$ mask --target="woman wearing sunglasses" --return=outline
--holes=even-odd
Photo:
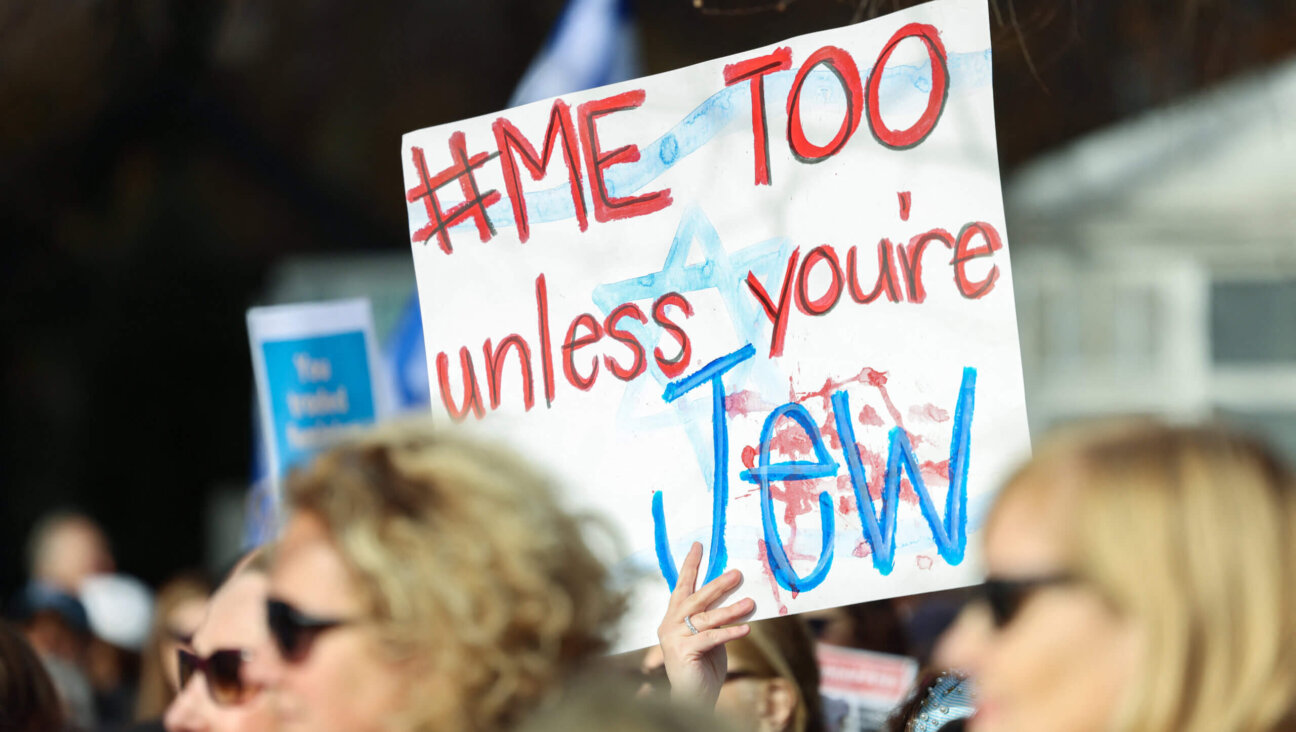
[[[264,609],[268,584],[263,553],[259,552],[239,564],[225,583],[210,599],[205,617],[193,635],[191,646],[178,650],[179,692],[167,710],[164,722],[168,732],[273,732],[279,728],[270,698],[257,687],[244,681],[241,668],[247,660],[260,656],[272,656],[276,653],[266,625]]]
[[[510,727],[567,674],[604,648],[604,632],[621,611],[621,602],[603,589],[608,574],[581,539],[581,523],[559,509],[553,489],[513,455],[420,426],[402,425],[375,431],[362,440],[333,449],[288,478],[285,492],[290,518],[274,559],[266,615],[280,654],[278,660],[255,658],[247,666],[249,680],[271,687],[284,730],[367,732],[441,730],[484,732]]]
[[[1007,731],[1268,732],[1296,729],[1296,485],[1290,472],[1262,444],[1223,430],[1126,423],[1079,431],[1046,444],[1005,486],[987,522],[985,553],[989,579],[982,589],[985,601],[968,607],[945,639],[941,655],[946,664],[971,673],[977,687],[978,711],[968,726],[977,732]]]
[[[815,652],[815,640],[802,616],[779,616],[745,624],[749,632],[724,643],[723,669],[717,668],[718,684],[713,701],[715,714],[741,730],[777,732],[821,732],[826,728],[819,688],[820,674]],[[660,645],[645,650],[641,665],[644,682],[639,691],[640,696],[667,696],[678,701],[711,702],[712,698],[700,696],[698,687],[688,688],[689,678],[680,679],[680,662],[687,653],[685,637],[666,634]],[[683,568],[687,574],[693,551]],[[679,682],[683,689],[672,689],[673,682]]]

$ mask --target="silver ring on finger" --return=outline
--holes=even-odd
[[[692,635],[696,635],[700,632],[696,626],[692,623],[690,615],[686,615],[683,620],[684,624]]]

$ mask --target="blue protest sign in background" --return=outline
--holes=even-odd
[[[256,545],[273,536],[278,521],[279,481],[290,468],[329,446],[355,427],[371,424],[391,412],[379,360],[370,303],[363,299],[289,305],[249,309],[247,316],[258,398],[259,461],[265,466],[264,475],[257,476],[249,508],[245,543]]]

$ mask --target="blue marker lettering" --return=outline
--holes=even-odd
[[[771,571],[779,585],[790,591],[797,592],[813,589],[821,583],[830,569],[833,557],[835,526],[831,497],[826,490],[819,494],[822,536],[822,547],[819,561],[814,569],[804,578],[798,576],[792,567],[775,523],[770,484],[774,480],[798,480],[831,477],[838,473],[838,464],[830,458],[820,436],[818,427],[805,407],[798,403],[786,403],[772,412],[767,418],[762,429],[758,467],[740,473],[742,480],[759,484],[764,538]],[[810,440],[816,456],[816,461],[788,461],[770,465],[770,444],[779,419],[786,416],[794,420],[802,429]]]
[[[709,582],[719,576],[727,566],[727,553],[725,541],[726,513],[728,498],[728,433],[725,406],[725,389],[722,376],[739,364],[753,357],[756,350],[751,343],[734,352],[711,361],[696,372],[668,384],[663,394],[663,400],[670,403],[704,383],[710,382],[712,394],[712,424],[714,457],[712,487],[713,499],[713,516],[708,566],[705,582]],[[653,497],[652,511],[657,559],[663,576],[673,591],[678,578],[676,565],[670,550],[665,524],[662,491],[656,491]]]
[[[889,574],[894,565],[896,516],[902,470],[906,473],[919,500],[922,513],[931,529],[939,554],[951,565],[958,565],[964,558],[967,542],[967,475],[970,456],[970,429],[974,408],[976,368],[966,367],[963,374],[954,420],[949,463],[950,481],[947,493],[944,520],[939,516],[923,480],[907,434],[898,426],[890,432],[887,467],[882,492],[882,513],[880,523],[856,446],[848,395],[843,391],[834,392],[832,399],[837,431],[841,442],[862,523],[864,537],[871,547],[874,566],[884,575]]]

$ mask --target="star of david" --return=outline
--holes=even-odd
[[[749,270],[769,288],[778,285],[771,279],[781,277],[793,245],[785,238],[771,238],[729,253],[715,228],[699,206],[686,209],[678,225],[665,260],[659,271],[595,287],[591,298],[605,316],[622,303],[655,299],[669,292],[690,293],[714,288],[720,294],[738,343],[767,343],[767,319],[743,283]],[[661,388],[669,382],[650,355],[662,337],[662,330],[651,321],[645,325],[626,317],[620,325],[635,336],[648,356],[648,371],[654,380],[636,379],[627,385],[618,413],[618,420],[644,430],[684,427],[704,476],[712,475],[710,395],[707,389],[676,401],[671,408],[647,413],[635,406],[645,401],[645,388],[655,397],[646,401],[660,403]],[[768,388],[779,389],[779,376],[766,359],[753,359],[734,369],[731,383],[737,385],[755,378]],[[687,264],[696,245],[701,262]]]

